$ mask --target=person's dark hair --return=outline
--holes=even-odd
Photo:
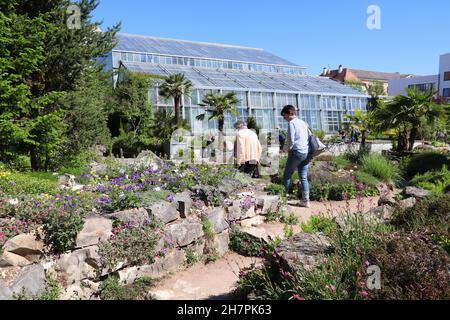
[[[284,116],[285,114],[294,115],[296,114],[296,108],[294,106],[290,105],[286,105],[282,110],[281,112],[281,116]]]

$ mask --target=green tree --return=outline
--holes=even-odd
[[[391,129],[396,130],[398,136],[397,141],[397,151],[413,150],[414,143],[418,135],[420,126],[425,124],[430,126],[434,126],[437,120],[446,116],[444,106],[436,104],[433,99],[435,93],[421,91],[415,88],[406,88],[407,96],[398,96],[381,108],[377,109],[373,111],[374,126],[379,131],[383,131]]]
[[[81,12],[81,28],[69,29],[66,24],[67,18],[66,10],[71,1],[64,0],[35,1],[5,0],[0,5],[0,40],[2,44],[0,51],[0,130],[3,140],[0,144],[0,153],[3,160],[12,160],[19,155],[29,155],[33,170],[45,169],[51,162],[49,158],[66,142],[64,135],[67,126],[63,123],[64,105],[61,101],[67,92],[76,90],[80,78],[90,69],[100,69],[96,62],[97,58],[110,51],[115,45],[114,37],[119,28],[118,24],[105,32],[97,32],[100,23],[91,21],[91,13],[99,5],[97,0],[82,0],[77,3]],[[52,139],[61,133],[61,139]],[[49,136],[45,136],[44,132],[49,132]]]
[[[354,115],[345,115],[344,117],[348,119],[350,122],[350,127],[360,131],[361,133],[361,146],[364,147],[366,143],[367,136],[369,129],[370,125],[370,121],[371,119],[369,114],[368,113],[357,110]]]
[[[181,126],[182,120],[182,96],[190,96],[193,86],[192,82],[186,78],[184,74],[172,74],[166,77],[165,76],[163,83],[160,85],[159,92],[162,96],[168,99],[173,97],[174,101],[174,106],[176,123]]]
[[[384,95],[385,97],[386,93],[383,82],[377,81],[372,84],[367,86],[367,91],[370,96],[368,103],[368,111],[374,110],[382,106],[383,100],[379,97]]]
[[[202,122],[205,118],[207,113],[211,114],[207,120],[218,120],[218,127],[219,131],[223,134],[224,129],[225,115],[228,112],[235,116],[239,116],[239,112],[236,107],[240,100],[236,96],[236,94],[231,92],[224,95],[222,94],[216,94],[212,93],[207,95],[202,101],[199,105],[207,108],[205,109],[206,113],[197,116],[196,118]]]

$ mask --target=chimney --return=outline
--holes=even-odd
[[[339,74],[343,72],[343,65],[339,65],[338,72]]]
[[[329,72],[328,68],[324,67],[323,70],[322,76],[326,76]]]

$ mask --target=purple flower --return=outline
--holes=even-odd
[[[174,200],[174,199],[173,195],[168,195],[166,198],[167,201],[169,202],[173,202]]]
[[[124,186],[122,189],[126,191],[134,191],[134,187],[131,185],[127,185],[129,186]]]
[[[241,207],[246,210],[250,209],[254,204],[255,206],[255,199],[254,199],[251,197],[247,197],[241,201]]]
[[[107,197],[101,197],[97,199],[96,202],[96,203],[101,204],[108,204],[112,202],[112,199],[111,199]]]

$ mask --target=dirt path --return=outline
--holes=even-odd
[[[231,252],[215,262],[207,265],[199,263],[186,270],[178,272],[164,279],[155,287],[150,291],[157,300],[204,300],[213,299],[218,300],[230,298],[230,294],[236,286],[239,278],[239,271],[244,268],[249,267],[253,264],[260,264],[263,260],[256,258],[248,258]],[[312,201],[310,209],[289,206],[287,213],[292,212],[299,218],[299,222],[307,222],[313,214],[317,214],[336,215],[349,209],[355,211],[358,206],[357,200],[352,200],[348,202],[329,202],[321,203]],[[284,225],[280,223],[266,223],[257,227],[266,230],[271,237],[284,235]],[[365,211],[377,206],[378,197],[366,198],[361,202]],[[300,226],[298,225],[293,227],[295,233],[300,232]]]

